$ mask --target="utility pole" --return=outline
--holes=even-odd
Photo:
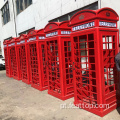
[[[13,12],[14,20],[15,32],[16,36],[14,37],[17,37],[17,32],[16,21],[15,10],[14,1],[12,0],[13,8]]]

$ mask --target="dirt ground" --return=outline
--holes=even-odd
[[[96,115],[82,109],[72,109],[74,108],[66,109],[61,109],[61,105],[63,104],[67,104],[68,105],[71,103],[73,103],[73,98],[69,99],[65,101],[60,100],[52,96],[47,94],[47,90],[41,92],[22,82],[23,81],[18,81],[12,78],[10,78],[6,77],[5,70],[1,71],[0,72],[0,120],[120,120],[120,108],[117,109],[108,114],[104,117],[102,118]]]

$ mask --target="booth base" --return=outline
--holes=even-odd
[[[52,95],[53,96],[62,100],[66,100],[70,98],[74,97],[74,93],[70,94],[66,96],[61,96],[60,94],[54,93],[48,90],[48,94]]]
[[[26,80],[23,80],[21,81],[29,85],[30,83],[31,85],[30,81]]]
[[[118,107],[120,106],[120,102],[119,104],[115,103],[115,104],[109,107],[109,108],[102,111],[103,110],[99,111],[98,112],[97,108],[85,108],[85,107],[81,109],[87,110],[87,111],[97,115],[101,117],[103,117],[114,110]],[[79,104],[83,105],[82,104],[84,103],[81,102],[80,104],[80,102],[78,103],[79,102],[74,102],[74,104],[77,108]],[[86,104],[84,104],[84,105],[85,105]],[[88,104],[87,105],[88,107]]]
[[[12,76],[7,74],[6,75],[6,76],[12,78]]]
[[[22,80],[20,78],[16,77],[13,76],[13,78],[19,81]]]
[[[8,75],[8,77],[12,78],[14,76],[12,75]]]
[[[31,84],[31,88],[32,87],[40,91],[43,91],[48,89],[48,86],[44,87],[41,87],[37,85],[33,84]]]

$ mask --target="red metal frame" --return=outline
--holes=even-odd
[[[6,74],[6,76],[10,77],[10,71],[9,58],[8,50],[8,46],[7,41],[9,40],[6,40],[3,42],[4,46],[4,50],[5,62]]]
[[[10,76],[17,80],[20,80],[19,75],[19,71],[18,64],[17,60],[18,61],[16,49],[16,39],[18,38],[11,38],[8,42],[8,52],[9,56],[10,68],[10,73],[11,71]]]
[[[19,79],[23,80],[22,79],[22,75],[21,64],[21,56],[22,58],[20,50],[20,45],[19,47],[20,43],[19,38],[17,38],[16,41],[16,50],[18,61],[17,60],[18,64],[19,74]]]
[[[71,49],[71,44],[70,35],[71,31],[69,26],[68,25],[69,21],[65,21],[60,23],[58,22],[52,22],[47,24],[44,30],[45,30],[46,38],[46,47],[47,63],[48,67],[47,68],[47,73],[48,77],[47,77],[49,82],[48,83],[48,94],[49,94],[58,98],[62,100],[65,100],[74,96],[73,83],[72,66]]]
[[[119,75],[115,65],[115,61],[114,60],[115,56],[118,52],[119,35],[119,31],[117,28],[117,22],[119,18],[116,12],[113,10],[109,8],[103,8],[95,11],[91,10],[84,10],[77,13],[71,18],[70,23],[69,23],[72,29],[71,37],[72,43],[72,50],[74,69],[73,73],[74,83],[74,89],[75,93],[74,98],[74,104],[77,106],[83,104],[85,105],[82,108],[98,115],[102,117],[119,106],[120,106],[120,88],[118,87],[120,84]],[[109,108],[103,107],[105,108],[95,108],[96,105],[103,105],[108,103],[109,107]],[[87,105],[93,105],[93,108],[84,107]]]
[[[24,83],[29,84],[30,84],[31,81],[30,80],[29,74],[30,76],[29,71],[29,63],[26,61],[28,61],[27,46],[26,47],[27,39],[27,35],[21,34],[23,35],[19,35],[21,36],[15,41],[17,42],[16,45],[17,43],[16,47],[18,55],[18,59],[19,71],[21,79]]]
[[[12,44],[10,43],[10,40],[8,40],[6,42],[7,43],[8,69],[9,69],[9,74],[8,74],[8,77],[13,77],[13,71],[11,66],[11,56],[10,56],[10,44]],[[5,61],[7,61],[5,60]],[[6,52],[5,52],[6,53]],[[6,59],[6,58],[5,58]]]
[[[28,38],[27,42],[28,52],[30,67],[31,81],[31,86],[41,91],[46,90],[48,87],[47,75],[46,68],[46,62],[45,47],[45,37],[44,30],[42,29],[38,30],[32,30],[28,32]]]

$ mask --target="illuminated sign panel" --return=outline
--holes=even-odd
[[[50,37],[56,35],[58,35],[58,32],[56,31],[51,33],[46,34],[46,37]]]
[[[95,26],[95,22],[91,22],[89,23],[84,24],[77,26],[74,27],[73,26],[72,31],[75,31],[88,28],[93,27]]]
[[[109,22],[99,21],[99,25],[101,26],[112,27],[117,27],[116,23]]]
[[[61,31],[62,36],[64,34],[70,34],[72,32],[70,31]]]

